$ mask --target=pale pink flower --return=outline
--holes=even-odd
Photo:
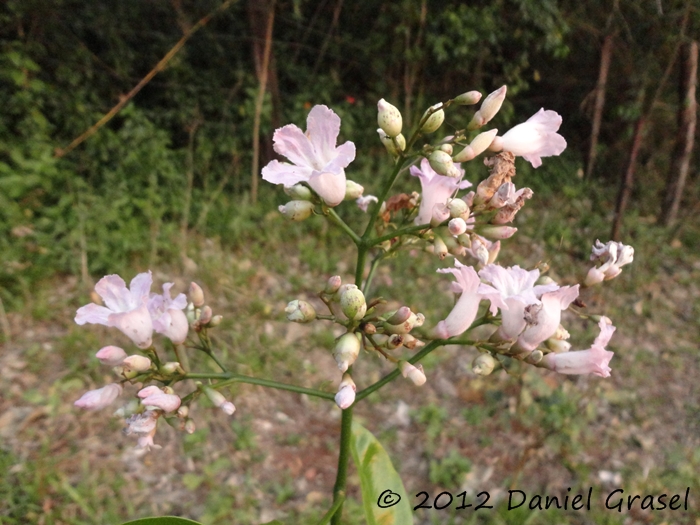
[[[181,406],[181,400],[178,395],[164,393],[163,391],[153,393],[142,399],[142,405],[149,407],[154,407],[159,409],[166,413],[175,411]]]
[[[604,245],[600,240],[596,240],[596,244],[592,248],[591,261],[602,261],[601,266],[591,268],[585,280],[585,285],[589,286],[600,283],[604,280],[608,280],[612,279],[621,273],[621,267],[632,262],[634,257],[634,251],[633,247],[614,241],[610,241]]]
[[[516,343],[515,348],[525,351],[532,351],[541,343],[556,333],[561,319],[561,311],[567,309],[579,294],[579,285],[572,286],[562,287],[555,291],[544,293],[541,297],[541,304],[531,305],[525,308],[526,321],[529,326],[522,332]]]
[[[170,290],[174,283],[165,283],[163,286],[163,294],[156,294],[152,295],[148,302],[148,309],[153,320],[153,327],[155,331],[164,335],[170,339],[175,344],[182,344],[186,339],[189,327],[189,323],[183,310],[187,305],[187,300],[185,294],[178,294],[175,299],[171,299]]]
[[[101,363],[111,366],[116,366],[121,365],[123,361],[127,356],[126,352],[122,348],[114,346],[106,346],[101,349],[96,353],[96,357],[100,360]]]
[[[276,130],[273,137],[274,149],[277,153],[286,157],[292,164],[273,160],[262,169],[263,180],[288,187],[300,182],[305,182],[330,206],[336,206],[344,200],[346,189],[346,179],[344,169],[355,159],[355,145],[349,141],[336,148],[336,141],[339,134],[341,121],[337,114],[324,105],[317,105],[312,108],[307,118],[307,129],[306,134],[293,123]]]
[[[600,333],[589,350],[547,354],[539,365],[563,374],[593,374],[602,377],[609,377],[611,369],[608,365],[614,354],[612,351],[607,351],[605,348],[615,330],[610,319],[606,317],[602,317],[599,323]]]
[[[373,195],[369,195],[365,196],[362,196],[356,199],[356,204],[362,211],[366,213],[368,209],[369,204],[372,202],[378,202],[378,198]]]
[[[496,137],[490,147],[494,151],[508,151],[517,156],[521,156],[531,163],[536,168],[542,164],[541,157],[561,155],[567,145],[566,140],[557,133],[562,121],[562,117],[554,111],[542,108],[524,123],[517,125],[500,137]]]
[[[451,287],[453,292],[462,294],[445,320],[440,321],[434,329],[434,333],[437,338],[444,339],[462,334],[469,328],[475,319],[482,296],[478,291],[480,283],[479,277],[473,267],[465,266],[455,259],[455,268],[438,269],[438,273],[452,273],[456,278]]]
[[[74,402],[74,406],[89,410],[99,410],[107,407],[122,393],[122,387],[118,384],[113,383],[99,389],[89,391],[82,395],[81,398]]]
[[[346,384],[347,385],[342,385],[335,396],[335,401],[338,407],[344,410],[351,406],[354,403],[356,395],[356,388],[354,385]]]
[[[526,306],[540,303],[539,297],[544,293],[555,291],[560,287],[555,283],[540,285],[535,284],[539,276],[539,269],[528,271],[517,266],[506,268],[494,264],[490,264],[479,271],[479,276],[489,284],[480,284],[478,292],[486,299],[491,300],[490,309],[494,316],[499,308],[501,310],[502,324],[496,333],[497,337],[502,340],[514,339],[526,328],[525,313]]]
[[[460,181],[464,174],[464,170],[458,167],[459,177],[449,177],[438,174],[430,165],[428,159],[422,159],[420,168],[413,166],[410,169],[410,174],[419,178],[422,186],[421,201],[418,215],[415,220],[415,224],[429,224],[433,215],[433,210],[436,205],[445,205],[457,190],[467,188],[473,185],[468,181]]]
[[[129,290],[124,281],[119,275],[111,275],[103,277],[95,287],[95,291],[103,300],[106,306],[100,306],[94,303],[82,307],[76,312],[75,322],[80,325],[88,323],[99,324],[118,328],[134,342],[139,348],[149,348],[152,343],[153,324],[147,306],[148,297],[152,282],[151,271],[139,274],[131,281]]]
[[[478,261],[480,266],[492,263],[496,260],[500,251],[500,241],[492,242],[474,233],[471,237],[472,242],[470,246],[465,249],[466,253]]]
[[[149,450],[153,448],[157,449],[162,447],[159,445],[155,445],[153,439],[156,431],[159,412],[151,410],[148,410],[142,413],[133,415],[126,419],[127,426],[124,430],[124,435],[136,435],[138,438],[137,448]]]
[[[137,394],[138,397],[142,399],[146,398],[152,395],[158,394],[163,392],[160,388],[154,385],[151,385],[140,390]]]

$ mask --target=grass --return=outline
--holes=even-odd
[[[527,367],[478,379],[469,369],[476,352],[464,346],[441,349],[425,361],[428,383],[419,390],[400,378],[357,408],[357,417],[381,439],[401,473],[410,496],[426,490],[430,495],[489,492],[495,508],[482,510],[424,509],[415,513],[417,523],[490,524],[512,523],[619,524],[633,520],[683,524],[700,515],[696,501],[700,466],[697,388],[700,299],[697,230],[688,225],[675,240],[667,238],[667,232],[632,212],[627,219],[627,234],[636,250],[635,261],[613,282],[584,292],[589,311],[611,316],[619,328],[610,345],[615,352],[612,379],[558,376]],[[118,333],[99,327],[76,327],[71,320],[77,307],[90,300],[76,280],[64,287],[53,277],[36,284],[30,298],[9,313],[14,336],[1,352],[0,407],[0,524],[116,524],[126,519],[168,513],[199,519],[205,524],[258,524],[278,518],[285,523],[316,523],[329,505],[337,458],[338,410],[328,402],[241,384],[225,392],[239,410],[229,419],[203,401],[192,412],[198,428],[191,436],[161,424],[156,441],[164,448],[142,458],[133,452],[131,439],[120,434],[121,423],[105,413],[78,413],[70,404],[86,389],[102,385],[111,374],[91,356],[101,345],[127,343]],[[198,267],[186,274],[166,265],[158,267],[157,280],[174,279],[179,292],[193,279],[203,285],[215,313],[226,319],[214,335],[226,363],[238,372],[334,391],[338,377],[329,350],[335,337],[325,322],[302,327],[284,321],[285,302],[297,297],[311,300],[331,273],[348,278],[353,268],[345,262],[354,247],[319,218],[299,224],[284,223],[269,198],[261,206],[223,209],[209,237],[194,238],[187,253]],[[518,235],[504,243],[502,264],[532,265],[547,260],[554,278],[568,284],[585,276],[589,246],[595,238],[608,239],[610,202],[603,202],[586,182],[563,185],[534,179],[535,196],[517,218]],[[452,306],[447,280],[434,272],[452,263],[418,253],[393,259],[377,273],[373,295],[395,299],[424,313],[429,320],[442,319]],[[691,487],[691,511],[617,512],[594,500],[591,511],[507,509],[508,489],[519,489],[532,494],[560,495],[593,487],[597,497],[615,489],[611,476],[630,494],[680,493]],[[392,369],[372,355],[361,355],[354,377],[360,388]],[[582,323],[565,316],[575,347],[586,347],[596,334],[593,323]],[[362,524],[357,477],[352,475],[344,522]],[[193,366],[210,367],[203,355],[191,354]],[[408,404],[408,421],[399,415],[401,402]],[[358,212],[342,209],[353,220],[365,220]]]

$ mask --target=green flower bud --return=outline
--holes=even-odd
[[[443,109],[437,109],[442,107],[442,103],[438,103],[430,108],[424,113],[423,118],[432,110],[437,110],[430,115],[422,126],[420,131],[424,133],[431,133],[437,130],[442,124],[444,120],[445,115]]]
[[[362,337],[358,334],[348,332],[339,338],[334,349],[333,355],[341,372],[346,372],[349,367],[354,363],[358,356],[361,346],[360,337]]]
[[[355,200],[362,196],[364,190],[363,186],[354,182],[350,180],[346,180],[346,190],[344,200]]]
[[[490,375],[493,371],[496,365],[496,360],[489,354],[483,353],[485,354],[481,354],[475,358],[472,364],[472,369],[474,373],[478,375],[485,376]]]
[[[333,276],[328,279],[326,286],[323,291],[326,294],[332,294],[336,293],[339,289],[342,283],[341,276]]]
[[[305,200],[293,200],[284,205],[278,207],[279,211],[288,219],[291,221],[301,221],[306,219],[311,216],[314,208],[314,204]]]
[[[313,306],[308,302],[301,300],[290,301],[285,309],[285,312],[289,321],[301,323],[307,323],[316,319],[316,312]]]
[[[402,117],[400,111],[396,107],[382,99],[378,103],[378,126],[390,137],[395,137],[401,133],[402,129]]]
[[[439,174],[451,177],[459,177],[459,172],[455,166],[451,156],[446,152],[439,150],[435,150],[429,155],[428,159],[431,167]]]
[[[455,104],[462,105],[472,105],[478,103],[482,96],[480,92],[476,91],[470,91],[462,94],[458,96],[453,99]]]
[[[367,309],[365,297],[361,290],[354,285],[347,285],[347,288],[340,297],[340,303],[343,313],[351,320],[359,320],[363,318]]]
[[[290,197],[294,200],[308,201],[311,200],[312,196],[311,190],[307,187],[301,184],[296,184],[292,186],[284,188],[284,192]]]

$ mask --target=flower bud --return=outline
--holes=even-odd
[[[336,293],[339,289],[342,283],[341,277],[336,275],[329,278],[323,291],[326,294],[332,294]]]
[[[475,114],[467,129],[472,130],[480,128],[491,120],[497,113],[500,109],[506,95],[507,87],[505,85],[487,96],[482,103],[480,109]]]
[[[355,182],[350,180],[346,180],[346,190],[344,200],[355,200],[362,196],[364,190],[363,186]]]
[[[435,235],[433,242],[433,253],[438,256],[439,259],[442,260],[448,255],[449,251],[446,244],[442,238],[437,235]]]
[[[423,371],[422,365],[415,366],[411,364],[406,361],[401,360],[398,364],[399,369],[404,378],[407,378],[413,382],[417,386],[423,385],[426,381],[426,377]]]
[[[466,232],[467,228],[466,222],[461,218],[458,217],[451,220],[448,224],[448,229],[453,236],[458,236]]]
[[[442,107],[442,103],[439,103],[432,106],[424,113],[423,118],[432,110],[437,110],[432,113],[425,121],[423,125],[420,130],[423,133],[431,133],[437,130],[442,124],[444,120],[445,115],[443,109],[437,109]]]
[[[355,399],[356,385],[349,374],[345,373],[339,386],[338,392],[335,397],[336,404],[343,410],[348,408],[353,404]]]
[[[375,325],[371,323],[366,323],[362,328],[364,333],[368,335],[373,335],[377,333],[377,329]]]
[[[122,365],[132,371],[139,372],[143,372],[149,370],[151,366],[151,360],[145,356],[137,355],[132,355],[124,358]]]
[[[538,349],[537,349],[533,351],[523,360],[526,362],[533,365],[538,363],[543,359],[544,355],[542,351]]]
[[[179,362],[167,362],[161,366],[159,370],[162,374],[167,375],[172,375],[176,373],[183,374],[185,373]]]
[[[452,144],[447,143],[449,144],[441,144],[438,148],[439,150],[444,152],[448,154],[448,155],[452,155],[453,151],[453,148]]]
[[[213,316],[211,320],[208,324],[209,327],[215,327],[221,324],[221,323],[223,319],[222,315],[215,315],[217,316]]]
[[[316,319],[316,312],[313,306],[308,302],[301,300],[294,300],[289,302],[285,309],[286,316],[289,321],[300,323],[307,323]]]
[[[188,419],[185,424],[184,429],[188,434],[192,434],[196,431],[196,426],[193,420],[189,419]]]
[[[358,357],[361,345],[359,336],[356,334],[348,332],[339,338],[334,349],[333,355],[341,372],[346,372],[347,370],[354,362]]]
[[[506,239],[511,237],[517,232],[517,228],[513,227],[506,226],[486,225],[481,225],[477,230],[479,234],[485,237],[493,239]]]
[[[496,365],[496,361],[489,353],[484,353],[477,356],[472,363],[472,370],[476,375],[486,376],[490,375],[493,371]]]
[[[301,184],[296,184],[289,187],[284,187],[284,193],[288,195],[292,200],[308,201],[311,199],[312,195],[311,191],[308,187]]]
[[[306,219],[311,216],[314,208],[314,204],[308,201],[294,200],[287,203],[283,206],[278,207],[279,211],[288,219],[291,221],[301,221]]]
[[[209,387],[200,385],[200,387],[204,392],[205,394],[216,407],[219,408],[227,414],[232,415],[235,410],[235,406],[231,402],[227,401],[225,397],[219,392]]]
[[[395,137],[401,133],[402,129],[402,117],[400,111],[396,107],[382,99],[378,103],[378,117],[377,119],[379,127],[390,137]]]
[[[227,401],[218,407],[226,414],[229,415],[233,415],[236,409],[234,404],[229,401]]]
[[[447,207],[449,211],[452,218],[461,218],[465,220],[468,218],[469,212],[469,207],[465,201],[461,199],[457,198],[456,199],[452,199],[447,203]]]
[[[74,406],[89,410],[99,410],[108,406],[122,393],[122,387],[118,384],[113,383],[99,389],[89,391],[84,394],[78,400],[74,402]]]
[[[189,407],[185,405],[181,405],[178,409],[176,413],[177,417],[181,418],[185,418],[188,417],[189,413]]]
[[[401,335],[409,333],[414,327],[420,326],[424,323],[425,317],[422,313],[414,314],[412,311],[407,320],[399,324],[390,324],[389,322],[385,322],[382,326],[385,333],[390,334],[401,334]]]
[[[363,318],[366,312],[367,308],[365,297],[361,290],[354,285],[348,285],[348,287],[342,294],[340,298],[340,303],[343,313],[351,320],[359,320]]]
[[[121,365],[123,361],[127,356],[126,352],[122,348],[114,346],[106,346],[101,349],[96,353],[96,357],[100,360],[101,363],[111,366],[116,366]]]
[[[466,92],[458,96],[453,99],[454,103],[461,105],[472,105],[478,103],[482,96],[480,92],[472,90],[472,91]]]
[[[154,385],[150,385],[141,389],[137,394],[138,397],[142,399],[152,395],[158,394],[163,392],[160,388]]]
[[[451,156],[447,153],[438,149],[434,151],[429,155],[428,160],[430,165],[437,173],[442,175],[456,178],[459,177],[459,172],[455,166]]]
[[[178,409],[181,403],[181,399],[177,395],[160,392],[148,396],[142,399],[142,404],[147,407],[154,407],[159,409],[166,413],[172,412]]]
[[[199,322],[202,325],[206,325],[212,320],[213,316],[213,312],[211,308],[207,305],[202,308],[200,313]]]
[[[410,308],[406,306],[402,306],[388,318],[387,317],[386,322],[392,325],[397,325],[401,324],[405,322],[409,319],[412,314]]]
[[[200,307],[204,305],[204,294],[202,289],[197,283],[193,282],[190,285],[189,294],[190,300],[195,307]]]
[[[563,353],[567,352],[571,349],[572,345],[567,341],[563,339],[553,337],[545,340],[545,346],[550,350],[555,353]]]

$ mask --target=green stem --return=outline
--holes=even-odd
[[[400,374],[398,368],[393,371],[378,381],[366,388],[356,394],[355,403],[363,399],[393,380]],[[421,350],[408,360],[409,363],[414,364],[437,348],[446,344],[448,344],[448,340],[433,340],[424,347]]]
[[[304,394],[325,399],[334,400],[335,394],[325,392],[318,390],[292,385],[271,380],[257,378],[238,374],[230,372],[223,373],[189,373],[184,376],[185,379],[214,379],[229,380],[233,382],[252,384],[262,386]]]
[[[393,171],[378,196],[378,201],[375,207],[376,212],[372,215],[368,224],[362,236],[362,244],[368,243],[375,223],[379,215],[382,204],[385,202],[386,198],[406,161],[405,157],[396,161]]]
[[[174,344],[174,349],[176,357],[182,368],[185,371],[189,370],[189,360],[186,351],[185,344]]]
[[[395,230],[392,232],[376,238],[372,239],[370,243],[375,246],[387,240],[390,240],[396,237],[408,234],[416,233],[423,230],[429,229],[432,226],[429,224],[425,224],[421,225],[416,225],[400,229]]]
[[[332,208],[328,208],[328,215],[329,219],[342,229],[353,241],[358,247],[362,241],[360,237],[344,222]]]
[[[331,525],[340,525],[342,514],[342,507],[345,496],[347,481],[347,476],[350,452],[350,446],[352,434],[352,415],[353,405],[343,411],[341,425],[340,448],[338,462],[338,468],[333,493],[334,507],[337,507],[334,513],[331,521]]]
[[[345,499],[345,495],[344,494],[338,498],[329,510],[322,518],[317,525],[326,525],[330,520],[337,512],[340,507],[344,503]]]
[[[374,258],[371,264],[369,273],[364,283],[362,290],[365,296],[367,295],[376,269],[379,265],[380,261],[383,259],[384,255],[379,255]]]
[[[367,253],[368,249],[363,243],[358,246],[358,252],[355,273],[355,283],[358,287],[363,288],[362,283],[366,258]]]

